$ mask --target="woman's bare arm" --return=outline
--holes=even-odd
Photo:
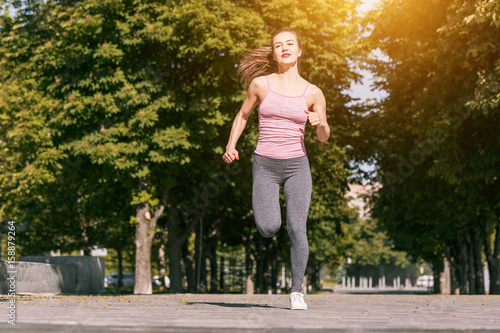
[[[312,111],[305,110],[306,114],[307,112],[309,122],[314,126],[316,126],[316,131],[318,139],[322,142],[326,142],[330,135],[330,129],[327,122],[326,111],[326,100],[322,91],[316,86],[311,86],[312,107]]]
[[[228,143],[226,147],[226,151],[222,158],[226,163],[230,163],[239,158],[239,154],[236,149],[236,145],[246,125],[248,118],[254,109],[257,105],[260,99],[259,97],[261,93],[262,85],[261,79],[260,77],[253,80],[250,85],[248,89],[246,97],[243,103],[241,108],[235,118],[232,127]]]

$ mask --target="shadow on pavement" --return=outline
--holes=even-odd
[[[352,289],[346,289],[338,288],[334,290],[335,294],[345,295],[349,294],[356,295],[432,295],[433,293],[428,290],[418,289],[411,289],[407,290],[403,289],[395,290],[390,289],[386,290],[374,289],[358,289],[360,288]]]
[[[277,307],[269,305],[242,303],[234,303],[214,302],[187,302],[184,304],[189,305],[194,305],[199,304],[212,305],[224,307],[236,308],[240,307],[241,308],[270,308],[283,309],[287,309],[289,308],[281,307]]]

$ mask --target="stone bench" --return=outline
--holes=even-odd
[[[8,294],[10,283],[7,279],[12,275],[7,272],[15,270],[15,294],[51,294],[72,293],[76,290],[77,276],[77,271],[75,266],[70,266],[29,262],[22,262],[16,261],[13,269],[8,268],[8,263],[5,261],[0,261],[0,294]]]
[[[85,256],[63,256],[59,257],[33,256],[22,256],[15,262],[16,280],[16,294],[92,294],[104,292],[104,282],[105,262],[104,258]],[[7,294],[9,287],[9,282],[5,279],[10,276],[6,261],[0,263],[0,293]]]

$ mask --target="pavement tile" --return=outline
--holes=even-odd
[[[358,295],[326,293],[318,295],[306,295],[306,301],[309,307],[308,311],[290,311],[288,295],[265,295],[171,294],[103,296],[18,296],[16,306],[16,326],[7,324],[8,302],[6,298],[0,299],[0,332],[184,332],[188,333],[209,332],[401,332],[500,332],[500,296],[393,295]]]

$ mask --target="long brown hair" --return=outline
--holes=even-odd
[[[237,74],[240,78],[240,80],[244,85],[247,90],[253,79],[260,76],[267,75],[278,72],[278,67],[276,62],[273,58],[273,51],[272,44],[275,37],[282,32],[288,32],[293,33],[296,37],[299,49],[302,49],[301,41],[301,37],[296,31],[289,29],[281,29],[272,35],[270,43],[263,44],[256,48],[241,55],[241,62],[237,70]],[[298,68],[300,74],[300,57],[299,59]]]

